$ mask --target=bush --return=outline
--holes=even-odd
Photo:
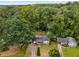
[[[60,56],[58,51],[56,49],[52,49],[51,51],[50,49],[49,55],[52,57],[59,57]]]
[[[40,47],[38,47],[37,50],[37,56],[40,56]]]
[[[65,44],[61,46],[67,47],[69,45]]]
[[[79,46],[79,43],[76,44]]]
[[[9,50],[9,48],[5,46],[1,47],[0,46],[0,51],[4,51]]]

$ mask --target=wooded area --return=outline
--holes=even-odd
[[[0,47],[7,47],[11,45],[18,45],[20,44],[22,46],[26,45],[31,42],[32,42],[32,40],[36,31],[46,31],[48,36],[50,37],[48,38],[64,37],[70,36],[76,38],[77,41],[79,41],[79,2],[72,2],[74,3],[69,2],[65,4],[41,4],[25,5],[9,6],[0,6],[0,44],[1,42]]]

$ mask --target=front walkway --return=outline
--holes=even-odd
[[[58,50],[60,54],[61,57],[64,57],[64,54],[63,53],[61,44],[58,43],[57,46],[58,46]]]

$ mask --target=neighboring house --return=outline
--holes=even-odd
[[[68,42],[67,38],[57,38],[57,42],[63,45],[64,44],[68,44]]]
[[[76,47],[77,45],[77,43],[75,39],[71,37],[66,37],[68,38],[57,38],[57,42],[61,44],[62,45],[66,44],[70,47]]]
[[[68,41],[68,45],[71,47],[76,47],[77,45],[77,43],[75,39],[71,37],[67,37]]]
[[[40,44],[49,44],[49,38],[48,37],[44,35],[45,36],[37,35],[36,35],[34,39],[33,43]]]

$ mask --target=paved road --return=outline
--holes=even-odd
[[[36,57],[37,55],[37,48],[32,42],[30,45],[29,43],[28,49],[29,49],[31,53],[31,57]]]
[[[58,46],[58,49],[61,57],[64,57],[61,44],[56,45]]]

